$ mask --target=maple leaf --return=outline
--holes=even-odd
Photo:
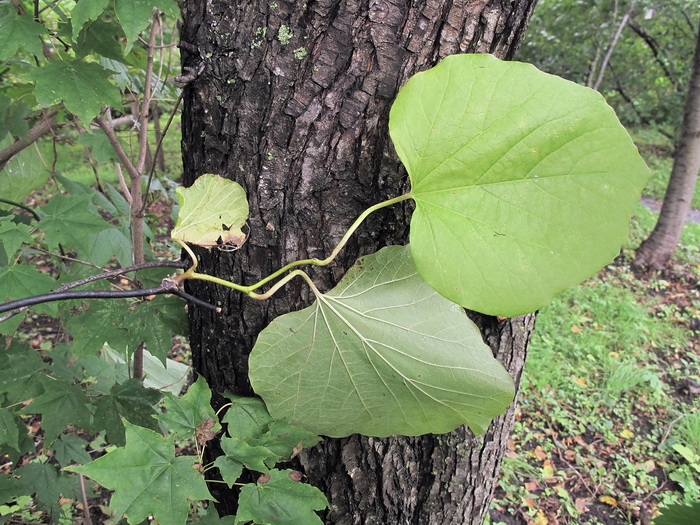
[[[322,510],[328,506],[328,502],[320,490],[310,485],[294,481],[293,470],[271,470],[264,483],[260,481],[256,484],[247,484],[241,488],[237,518],[237,523],[245,523],[248,519],[258,523],[275,523],[276,525],[321,524],[320,518],[315,514],[314,510]]]
[[[81,60],[55,60],[42,67],[34,69],[27,74],[28,78],[36,83],[34,93],[38,103],[42,107],[48,107],[57,104],[62,101],[67,109],[79,117],[86,126],[92,119],[98,115],[104,105],[115,107],[121,107],[121,97],[117,87],[108,80],[111,73],[95,62],[85,62]]]
[[[39,37],[46,33],[46,29],[40,24],[34,21],[30,15],[19,15],[13,12],[11,12],[0,18],[0,60],[5,60],[15,55],[19,48],[23,48],[35,55],[42,55],[42,50],[41,41]]]
[[[191,437],[203,422],[208,421],[215,422],[207,430],[216,434],[221,427],[216,420],[216,414],[211,405],[211,392],[204,378],[200,376],[195,383],[191,386],[186,394],[181,398],[171,395],[167,395],[164,401],[167,411],[155,417],[164,423],[181,438]]]
[[[126,434],[126,446],[114,450],[92,462],[82,466],[65,468],[89,477],[104,487],[115,491],[109,505],[119,516],[126,515],[128,523],[133,524],[140,523],[151,515],[160,523],[175,524],[185,523],[190,509],[190,501],[212,499],[202,476],[194,467],[197,457],[193,456],[175,456],[174,437],[164,437],[154,431],[125,422]]]

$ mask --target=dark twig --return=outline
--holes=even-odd
[[[48,294],[58,293],[90,283],[99,280],[117,276],[147,268],[162,267],[168,267],[185,269],[191,264],[186,261],[153,261],[137,265],[103,272],[103,273],[87,277],[83,279],[65,284]],[[0,318],[0,323],[27,310],[29,306],[14,309]]]
[[[32,215],[36,221],[42,220],[41,219],[40,215],[35,211],[29,207],[23,204],[13,201],[2,198],[0,198],[0,202],[2,202],[22,209],[32,214]]]
[[[87,277],[83,279],[69,283],[63,285],[51,293],[60,292],[74,288],[88,283],[107,278],[113,277],[140,270],[150,268],[165,267],[185,269],[192,264],[188,261],[153,261],[127,267],[103,272],[103,273]]]
[[[189,300],[194,298],[177,287],[177,283],[171,279],[164,279],[162,285],[146,289],[109,291],[105,290],[95,291],[73,291],[57,292],[46,294],[38,295],[5,303],[0,305],[0,313],[16,309],[54,301],[80,299],[105,299],[146,297],[152,295],[171,294],[183,297]],[[200,300],[196,299],[196,304],[203,306],[216,311],[217,307]]]

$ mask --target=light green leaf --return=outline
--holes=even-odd
[[[19,430],[15,420],[15,417],[12,412],[6,408],[0,408],[0,445],[6,445],[17,450],[19,449]]]
[[[91,458],[86,449],[88,444],[86,440],[79,437],[72,433],[69,434],[62,434],[54,443],[52,447],[56,458],[63,467],[68,466],[71,462],[82,463],[91,462]]]
[[[305,525],[319,524],[323,523],[314,511],[328,508],[328,502],[319,489],[310,485],[294,481],[290,478],[291,470],[272,470],[268,481],[255,484],[247,484],[242,487],[240,497],[236,523],[245,523],[249,521],[256,523],[267,523],[277,525]]]
[[[165,438],[156,432],[125,422],[126,432],[126,446],[112,451],[92,462],[79,467],[68,467],[67,470],[88,476],[104,487],[115,491],[110,502],[110,506],[118,516],[126,515],[129,524],[140,523],[151,515],[160,523],[169,524],[184,524],[190,509],[190,501],[212,499],[202,476],[194,467],[197,458],[193,456],[175,456],[175,450],[172,436]]]
[[[296,448],[307,448],[312,446],[322,440],[318,437],[304,429],[289,424],[284,421],[274,421],[270,423],[268,431],[257,439],[258,444],[267,448],[276,453],[280,459],[290,459]]]
[[[230,488],[240,477],[243,470],[243,464],[230,457],[221,454],[214,462],[214,466],[218,468],[223,479]]]
[[[46,274],[40,272],[32,266],[22,265],[13,265],[0,268],[0,282],[2,285],[0,288],[0,301],[5,302],[11,300],[21,299],[50,292],[56,286],[56,282]],[[56,315],[58,311],[57,303],[44,303],[33,307],[33,310],[51,315]],[[5,324],[14,319],[0,323],[0,333],[5,333],[4,328]],[[15,317],[23,318],[22,314]]]
[[[165,366],[161,361],[144,349],[144,386],[168,392],[178,396],[188,382],[189,365],[176,361],[170,358],[166,359]],[[119,352],[109,347],[105,347],[99,355],[106,363],[113,364],[120,368],[126,369],[126,362],[123,357],[123,352]]]
[[[79,117],[83,125],[87,126],[93,118],[97,116],[105,105],[116,107],[121,107],[121,97],[119,91],[108,79],[111,73],[96,63],[79,60],[54,60],[42,67],[34,69],[27,74],[28,78],[36,83],[34,92],[40,107],[48,107],[63,102],[66,108]]]
[[[0,172],[0,188],[2,188],[2,198],[21,203],[29,194],[43,186],[49,176],[49,171],[43,163],[40,156],[34,148],[27,148],[12,158]],[[0,148],[8,146],[12,141],[9,137],[0,142]],[[0,208],[5,209],[13,208],[12,206],[4,203],[0,203]]]
[[[446,58],[437,67],[414,76],[401,90],[391,110],[390,135],[410,176],[416,208],[411,220],[411,248],[419,273],[436,291],[465,307],[492,315],[510,316],[531,312],[548,303],[554,295],[586,279],[612,260],[625,240],[632,212],[650,173],[613,111],[598,92],[541,72],[527,64],[500,61],[491,55],[458,55]]]
[[[286,420],[317,434],[338,437],[356,433],[378,436],[395,434],[410,435],[447,432],[466,422],[476,434],[484,432],[492,418],[503,412],[513,399],[514,391],[513,381],[482,340],[478,329],[459,306],[443,298],[421,280],[411,259],[408,247],[392,246],[360,259],[335,288],[326,294],[318,294],[316,303],[307,309],[277,317],[259,336],[250,357],[250,379],[255,391],[263,398],[273,418]]]
[[[32,54],[38,56],[42,55],[41,37],[46,33],[46,29],[40,24],[34,21],[31,15],[19,15],[14,12],[11,12],[0,18],[0,60],[5,60],[16,55],[18,50],[22,47]]]
[[[152,417],[157,413],[153,406],[161,399],[162,393],[144,386],[139,379],[132,378],[120,384],[113,385],[109,395],[102,396],[97,400],[95,414],[93,420],[92,433],[105,429],[110,442],[123,447],[125,443],[125,431],[122,416],[137,425],[154,430],[158,430],[158,422]]]
[[[183,439],[193,437],[198,427],[208,419],[214,420],[216,423],[209,430],[215,433],[221,429],[221,425],[218,423],[216,414],[211,405],[211,392],[204,378],[200,376],[195,383],[190,386],[187,393],[180,398],[170,395],[166,395],[164,402],[167,411],[158,415],[157,419],[168,426],[179,438]]]
[[[109,0],[80,0],[71,11],[71,17],[72,35],[73,41],[76,41],[80,32],[87,22],[97,20],[107,7]]]
[[[122,231],[115,228],[109,228],[99,232],[95,235],[90,236],[87,240],[88,246],[88,260],[97,265],[102,266],[109,262],[115,256],[122,267],[131,265],[131,243],[130,239],[126,237]]]
[[[179,187],[176,191],[180,208],[177,223],[170,236],[174,239],[205,247],[220,245],[224,247],[236,248],[242,245],[246,237],[241,228],[248,218],[249,210],[245,192],[239,184],[216,175],[208,174],[200,176],[190,188]]]

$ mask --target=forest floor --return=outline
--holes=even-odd
[[[515,425],[502,470],[501,481],[491,511],[491,524],[649,524],[660,506],[676,502],[690,502],[700,494],[700,294],[698,286],[699,266],[680,265],[662,275],[634,273],[622,258],[582,286],[560,298],[541,312],[526,368]]]

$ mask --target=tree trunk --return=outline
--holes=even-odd
[[[202,173],[217,173],[240,182],[247,191],[251,209],[249,241],[235,253],[200,250],[201,270],[249,285],[295,259],[327,256],[357,215],[371,205],[406,192],[407,179],[390,142],[387,129],[389,109],[400,86],[414,73],[429,68],[450,53],[487,52],[510,59],[521,39],[536,0],[503,1],[499,0],[311,0],[306,3],[257,1],[243,2],[184,2],[182,40],[196,47],[183,46],[183,64],[202,72],[185,90],[182,126],[185,185],[189,185]],[[300,460],[310,482],[326,492],[331,506],[324,519],[329,523],[414,523],[459,524],[483,522],[512,423],[513,407],[482,436],[473,440],[466,428],[441,436],[327,439]],[[298,279],[268,301],[259,302],[202,281],[191,286],[191,292],[223,307],[222,315],[194,308],[190,312],[193,364],[216,391],[230,390],[244,395],[252,393],[247,377],[247,357],[259,332],[276,316],[308,305],[313,296]],[[410,207],[404,203],[372,214],[332,265],[308,270],[322,291],[330,289],[360,255],[373,252],[385,245],[406,243]],[[502,320],[473,314],[490,345],[518,382],[535,316]],[[235,511],[235,496],[216,491],[220,511]]]
[[[700,29],[699,27],[690,80],[679,142],[675,154],[673,167],[658,221],[653,231],[637,250],[634,264],[651,266],[660,269],[668,264],[680,239],[687,215],[690,208],[700,167]]]
[[[615,48],[618,42],[624,28],[628,22],[635,5],[635,0],[632,0],[630,4],[611,39],[600,66],[597,77],[591,88],[598,91],[601,85],[606,70]]]

